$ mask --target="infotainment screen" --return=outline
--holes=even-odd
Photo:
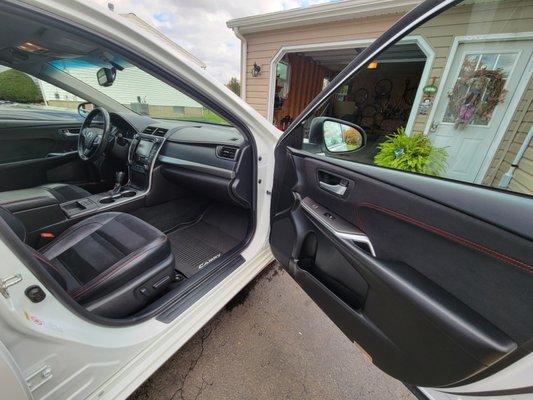
[[[154,144],[153,142],[144,140],[140,140],[137,147],[135,152],[138,157],[148,157],[152,148]]]

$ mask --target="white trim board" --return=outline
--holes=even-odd
[[[233,29],[238,28],[242,34],[254,33],[269,30],[278,30],[291,27],[308,25],[354,19],[358,19],[390,14],[404,14],[420,4],[423,0],[343,0],[345,1],[332,2],[293,9],[239,18],[227,21],[226,25]]]
[[[372,43],[375,39],[364,39],[358,40],[333,42],[283,46],[278,51],[272,59],[270,63],[270,70],[267,109],[267,119],[273,123],[274,107],[274,98],[276,78],[276,65],[286,54],[311,50],[316,51],[336,49],[341,49],[357,47],[366,47]],[[412,109],[406,125],[406,131],[410,132],[415,123],[418,107],[423,95],[423,88],[428,80],[432,69],[435,53],[432,48],[422,36],[416,35],[408,36],[398,41],[398,44],[405,44],[416,43],[426,56],[426,62],[421,77],[415,97]]]
[[[455,60],[459,45],[463,43],[476,43],[488,41],[512,41],[533,39],[533,32],[521,32],[517,33],[493,34],[463,36],[456,36],[448,54],[448,59],[442,74],[440,80],[431,111],[428,117],[424,131],[425,136],[431,133],[429,131],[437,109],[439,102],[444,94],[445,88],[445,83],[448,78],[450,71]],[[511,121],[514,114],[514,113],[506,113],[489,148],[473,183],[480,184],[488,171],[490,164]],[[521,79],[513,95],[509,104],[508,109],[516,108],[526,89],[529,79]],[[531,58],[524,72],[531,74],[533,69],[533,61]]]

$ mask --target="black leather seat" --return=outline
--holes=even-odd
[[[174,276],[174,258],[166,235],[143,221],[129,214],[108,212],[88,218],[72,226],[46,246],[36,251],[32,251],[41,264],[63,287],[74,299],[91,311],[106,317],[119,318],[135,313],[164,291]],[[7,210],[1,208],[0,215],[21,240],[25,240],[25,229],[21,222]]]
[[[30,188],[0,192],[0,205],[13,212],[62,203],[87,197],[91,195],[89,192],[77,186],[68,184],[58,183],[52,183]]]

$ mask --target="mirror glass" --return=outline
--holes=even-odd
[[[78,112],[82,117],[86,117],[88,113],[94,109],[94,105],[92,103],[88,102],[83,102],[78,105]]]
[[[111,69],[107,68],[100,68],[97,72],[97,80],[99,85],[104,87],[111,86],[115,78],[115,75]]]
[[[323,124],[324,142],[328,151],[333,152],[347,152],[359,149],[363,146],[364,142],[363,134],[353,127],[334,121],[325,120]]]

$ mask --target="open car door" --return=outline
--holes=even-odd
[[[482,1],[427,1],[413,10],[353,60],[288,128],[277,145],[272,204],[270,244],[275,257],[339,328],[369,354],[375,365],[393,377],[413,386],[439,389],[441,398],[456,395],[490,396],[533,393],[533,223],[533,171],[531,58],[533,6],[528,0]],[[382,115],[369,121],[357,110],[363,105],[351,100],[363,89],[370,94],[367,99]],[[417,82],[412,99],[401,93],[407,75],[419,70],[418,81],[409,75],[410,83]],[[392,75],[380,75],[392,62],[399,62]],[[400,61],[422,63],[401,69]]]

